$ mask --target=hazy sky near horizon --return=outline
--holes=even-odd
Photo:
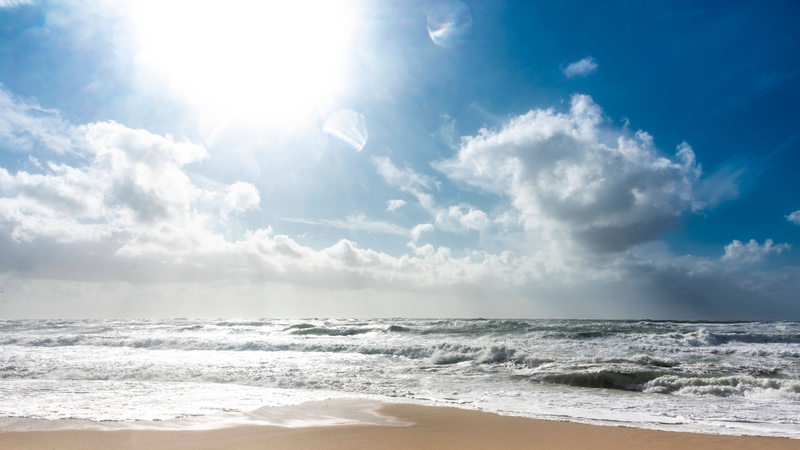
[[[423,1],[356,0],[228,1],[0,0],[0,317],[254,316],[573,317],[691,319],[800,319],[800,26],[800,4],[793,1]]]

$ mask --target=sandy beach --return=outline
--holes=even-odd
[[[0,433],[0,448],[5,449],[213,449],[496,449],[650,449],[800,449],[800,440],[784,438],[699,434],[592,425],[511,417],[459,409],[399,404],[382,405],[380,412],[406,425],[355,425],[289,428],[270,426],[252,426],[207,430],[104,430],[11,431]]]

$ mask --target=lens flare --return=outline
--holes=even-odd
[[[437,45],[448,48],[457,46],[463,43],[470,33],[472,26],[472,16],[469,7],[465,4],[456,0],[447,0],[433,4],[427,12],[427,26],[429,35],[432,41]]]
[[[355,111],[348,109],[342,109],[331,114],[325,122],[323,126],[323,131],[333,136],[347,144],[357,151],[361,151],[366,144],[368,137],[368,132],[365,120],[363,115]]]

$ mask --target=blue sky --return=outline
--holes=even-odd
[[[800,164],[800,40],[796,2],[726,2],[334,1],[252,2],[0,0],[0,317],[247,316],[580,317],[706,319],[800,319],[800,182],[795,175]]]

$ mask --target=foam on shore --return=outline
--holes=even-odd
[[[269,426],[289,428],[340,426],[345,425],[364,425],[403,426],[409,424],[379,412],[385,404],[376,400],[353,398],[338,398],[334,399],[307,402],[295,405],[267,406],[245,413],[232,412],[228,415],[189,417],[167,420],[141,421],[117,421],[61,420],[40,420],[17,418],[0,418],[0,432],[25,432],[79,430],[111,431],[118,430],[208,430],[247,426]]]
[[[98,430],[76,429],[53,431],[0,431],[0,447],[39,450],[54,448],[92,450],[108,449],[133,450],[152,448],[168,449],[233,449],[244,450],[270,448],[312,448],[316,450],[365,449],[420,449],[424,448],[447,449],[562,449],[583,448],[625,450],[646,448],[650,450],[683,449],[741,449],[784,450],[800,448],[800,440],[787,438],[719,435],[661,431],[529,419],[458,409],[402,404],[383,405],[379,410],[374,410],[375,403],[356,401],[327,406],[322,402],[284,409],[283,416],[275,411],[257,412],[258,418],[283,422],[286,426],[242,426],[206,430],[134,429]],[[340,426],[308,426],[332,420]],[[342,423],[343,415],[358,424]]]

